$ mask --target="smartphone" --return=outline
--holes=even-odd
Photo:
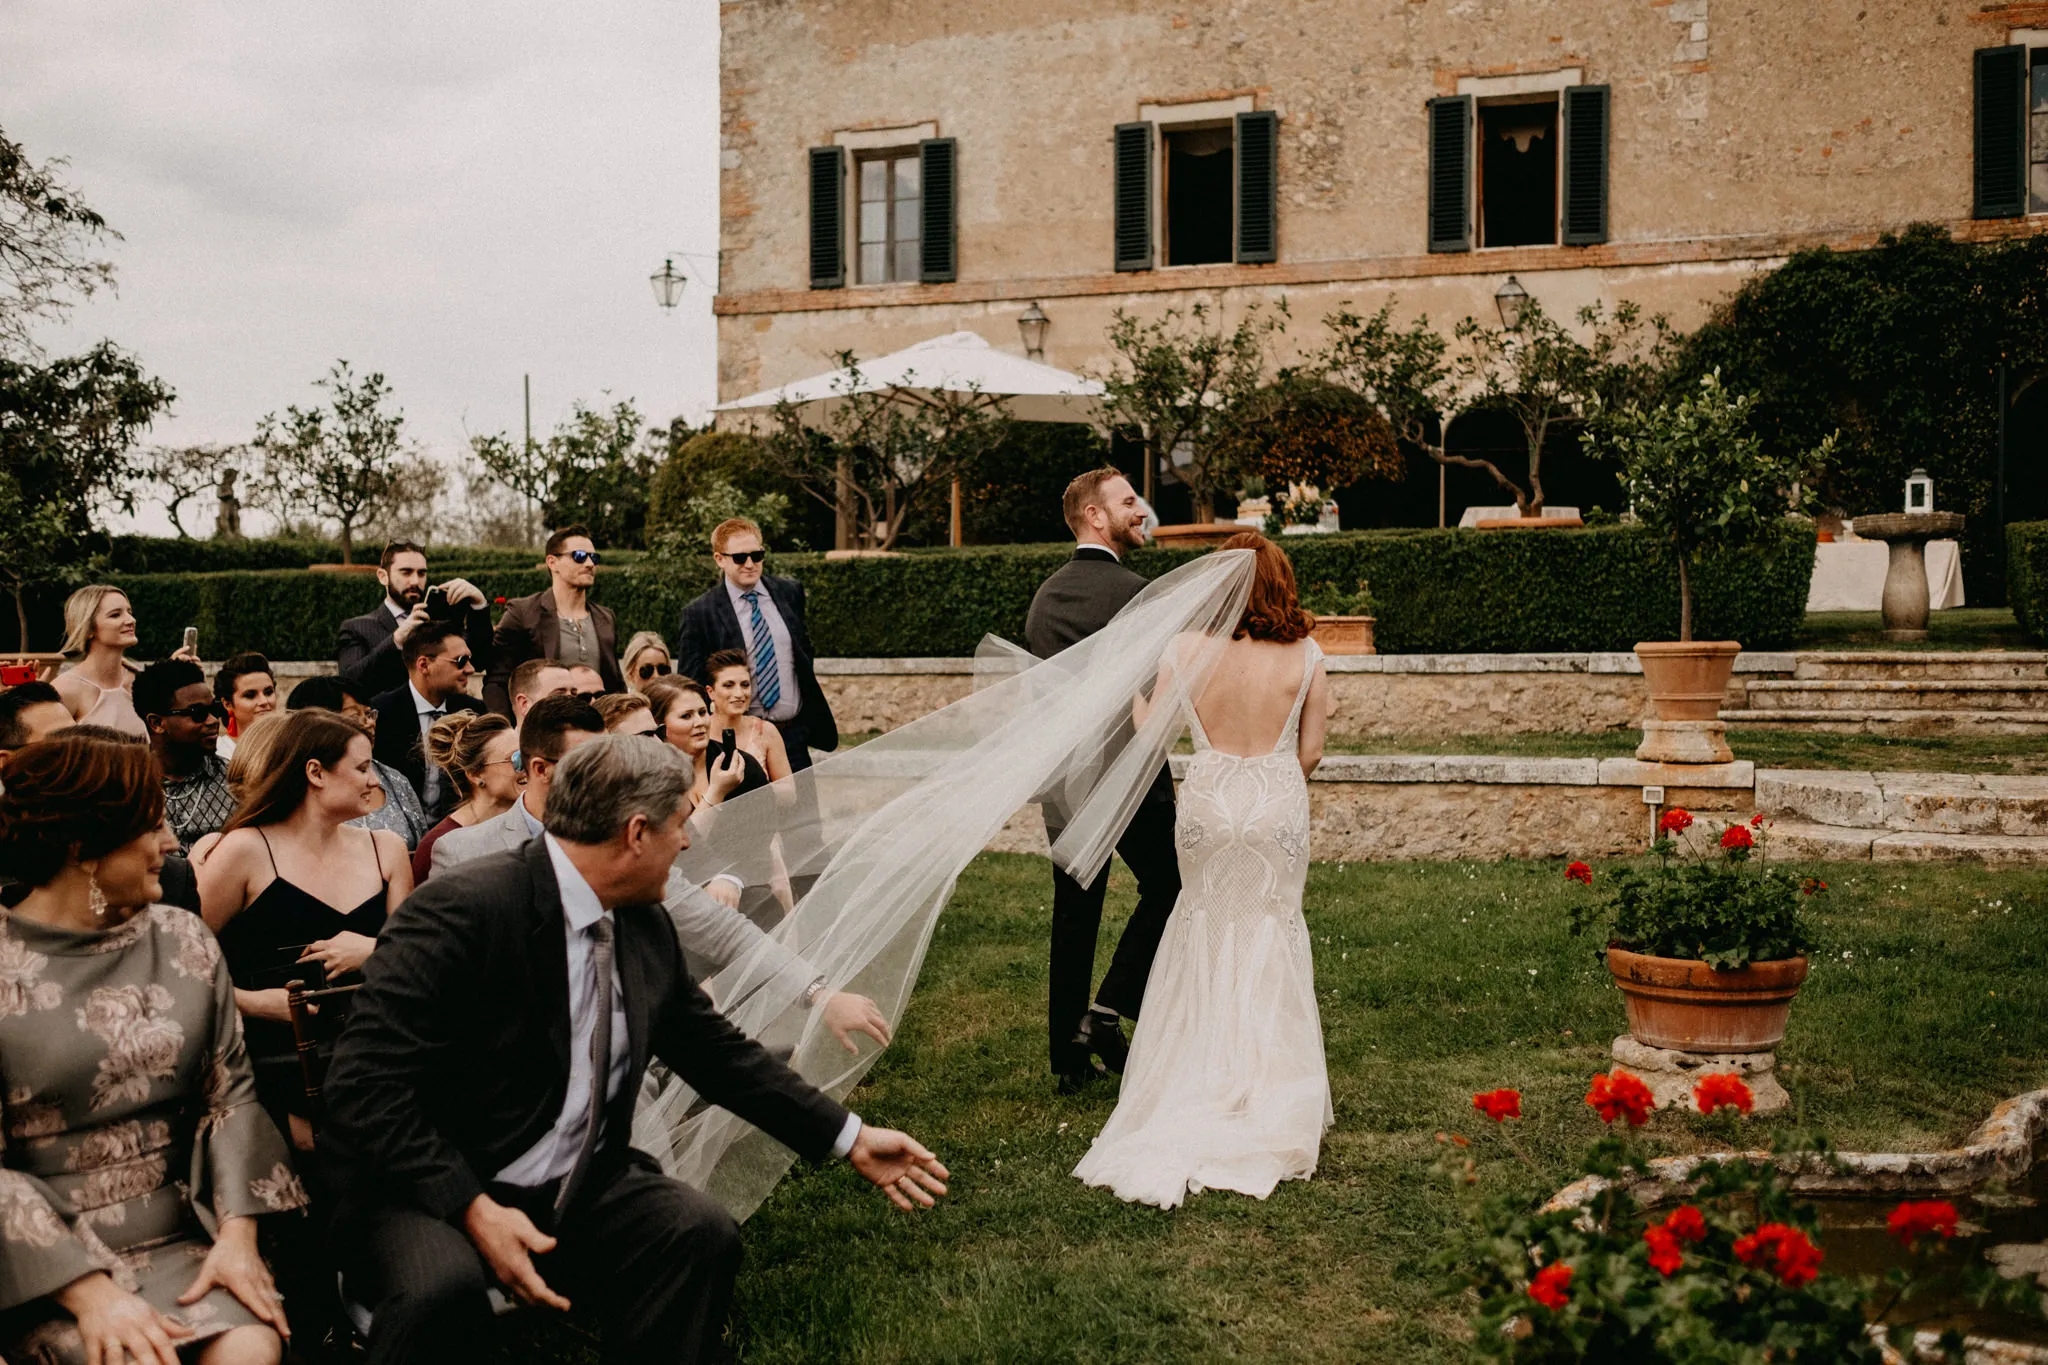
[[[427,592],[425,602],[430,620],[443,621],[453,619],[460,615],[459,609],[451,609],[445,589],[441,587],[432,587]]]
[[[731,728],[725,728],[722,733],[720,741],[723,753],[721,766],[729,768],[736,753],[736,731]]]
[[[183,632],[183,648],[196,654],[198,639],[198,631],[196,626],[188,625]]]

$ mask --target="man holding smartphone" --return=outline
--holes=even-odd
[[[372,697],[402,687],[408,678],[402,654],[405,643],[423,625],[432,620],[456,621],[469,645],[478,672],[485,668],[492,636],[489,602],[480,590],[460,577],[430,588],[425,550],[411,541],[392,541],[384,547],[376,574],[387,595],[373,612],[345,621],[340,628],[337,659],[339,673]]]

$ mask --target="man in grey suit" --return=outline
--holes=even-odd
[[[1076,1092],[1102,1070],[1121,1073],[1128,1050],[1119,1017],[1137,1018],[1154,955],[1181,887],[1174,840],[1175,808],[1171,774],[1163,766],[1118,842],[1117,851],[1136,876],[1139,897],[1091,1007],[1088,997],[1109,869],[1085,887],[1055,865],[1048,1014],[1051,1065],[1063,1095]],[[1103,628],[1147,583],[1121,563],[1121,554],[1143,545],[1146,509],[1127,479],[1112,467],[1085,472],[1070,483],[1063,498],[1063,513],[1078,542],[1074,557],[1042,583],[1028,611],[1025,635],[1030,650],[1047,659]],[[1049,834],[1057,841],[1066,815],[1048,804],[1045,811]]]
[[[821,1009],[821,1020],[850,1053],[858,1050],[852,1034],[863,1033],[885,1047],[891,1038],[888,1022],[871,998],[830,990],[825,977],[743,915],[672,871],[663,901],[686,953],[715,972],[765,942],[766,981],[788,976],[794,985],[800,978],[805,1005]],[[501,815],[466,829],[452,830],[434,842],[429,878],[488,854],[518,850],[540,835],[554,772],[568,752],[604,733],[603,721],[593,705],[580,695],[545,697],[531,705],[518,730],[526,781],[520,799]],[[738,784],[744,771],[736,766],[722,772],[715,766],[710,775],[715,795]]]

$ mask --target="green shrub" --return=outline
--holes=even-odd
[[[1675,638],[1678,612],[1677,572],[1667,552],[1636,527],[1526,532],[1390,531],[1287,538],[1283,543],[1305,586],[1369,584],[1381,649],[1393,653],[1624,651],[1639,640]],[[963,656],[988,632],[1021,641],[1025,616],[1038,584],[1072,554],[1065,544],[914,551],[893,557],[831,560],[811,554],[778,555],[770,568],[806,584],[810,632],[820,655],[841,657]],[[369,574],[273,571],[115,576],[136,606],[141,635],[138,657],[158,657],[174,647],[184,625],[197,625],[206,657],[254,648],[280,659],[330,659],[340,620],[372,609],[380,592]],[[1702,574],[1697,608],[1700,638],[1733,638],[1753,649],[1787,647],[1801,623],[1813,558],[1811,530],[1790,524],[1780,539]],[[711,566],[608,566],[599,575],[593,598],[617,611],[621,638],[640,628],[672,633],[683,605],[715,582]],[[463,572],[489,597],[518,597],[541,590],[547,578],[538,568],[464,565],[435,559],[435,571]],[[1154,578],[1193,557],[1193,551],[1146,548],[1128,558],[1136,571]],[[42,601],[35,620],[39,639],[52,639],[54,601]],[[2039,577],[2048,584],[2047,550]]]
[[[315,564],[339,564],[342,558],[336,542],[299,539],[255,539],[228,541],[128,535],[108,537],[101,548],[109,571],[126,574],[205,573],[303,568]],[[430,565],[438,577],[443,570],[527,568],[541,563],[540,549],[463,546],[428,546]],[[382,543],[357,546],[358,563],[375,563]],[[631,562],[640,552],[603,547],[608,560]]]
[[[2019,522],[2007,526],[2007,584],[2010,604],[2021,627],[2037,642],[2048,642],[2048,522]]]

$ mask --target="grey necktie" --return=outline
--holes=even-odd
[[[427,749],[423,730],[421,748],[423,764],[422,802],[431,813],[440,800],[443,778],[441,771],[427,756]],[[427,723],[426,730],[430,731],[434,723],[447,715],[446,708],[436,707],[426,711]]]
[[[592,924],[592,969],[595,974],[595,1016],[591,1048],[592,1088],[584,1130],[574,1165],[559,1189],[554,1210],[558,1222],[579,1186],[597,1146],[603,1122],[611,1063],[611,1038],[613,995],[613,921],[605,916]]]

